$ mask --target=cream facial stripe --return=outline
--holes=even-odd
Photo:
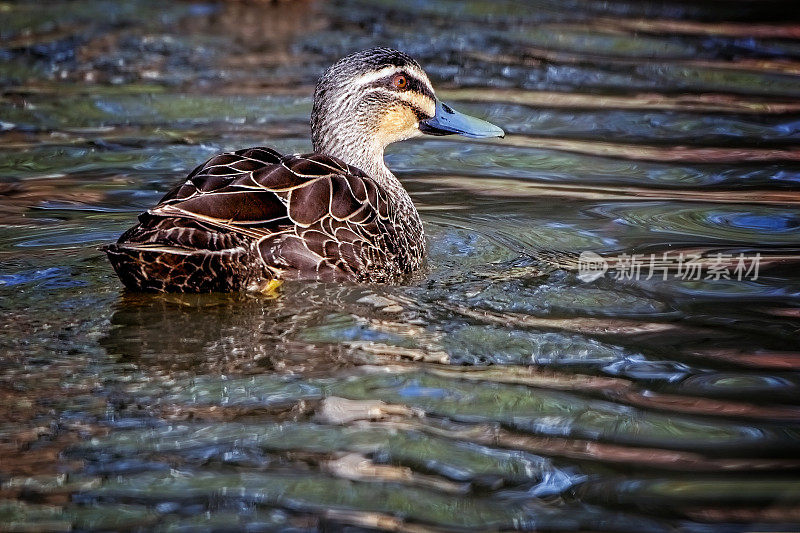
[[[367,85],[377,80],[403,70],[403,67],[393,66],[389,66],[362,75],[352,80],[353,85]]]
[[[419,120],[423,120],[435,116],[436,105],[435,100],[430,96],[413,92],[409,92],[400,95],[400,98],[406,102],[410,106],[417,116]]]
[[[403,67],[391,65],[362,75],[352,80],[353,85],[367,85],[382,78],[392,75],[399,72],[404,72],[411,75],[419,80],[425,86],[430,87],[430,82],[426,74],[419,69],[411,65],[408,65]]]
[[[420,121],[431,117],[435,115],[435,100],[425,95],[413,92],[405,92],[399,93],[383,87],[374,87],[363,91],[363,93],[376,92],[384,93],[388,95],[393,99],[400,100],[414,111]]]

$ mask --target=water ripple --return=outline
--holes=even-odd
[[[677,207],[673,204],[654,202],[649,204],[611,203],[591,209],[592,212],[608,218],[617,223],[636,228],[647,228],[652,232],[669,233],[699,237],[708,241],[709,239],[733,242],[759,244],[795,244],[800,242],[800,217],[790,210],[763,206],[748,206],[748,211],[734,206],[683,206]]]

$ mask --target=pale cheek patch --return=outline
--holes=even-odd
[[[405,106],[396,106],[388,110],[384,115],[381,122],[379,134],[391,142],[391,140],[401,135],[408,135],[410,130],[416,129],[417,125],[417,118],[413,111]]]

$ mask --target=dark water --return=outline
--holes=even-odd
[[[800,30],[793,1],[434,1],[225,3],[73,1],[0,3],[0,530],[388,530],[800,531],[800,278],[797,273],[800,248]],[[219,151],[266,144],[285,152],[309,150],[307,119],[313,83],[323,68],[346,52],[379,44],[400,47],[420,59],[444,98],[507,129],[507,139],[483,143],[446,138],[414,141],[391,147],[387,158],[420,207],[430,244],[429,268],[406,287],[286,283],[277,296],[126,294],[96,246],[112,241],[191,168]],[[575,258],[587,250],[621,261],[598,280],[582,281]],[[687,276],[675,264],[695,254],[700,276]],[[649,272],[649,261],[666,255],[673,267]],[[624,266],[637,253],[640,276]]]

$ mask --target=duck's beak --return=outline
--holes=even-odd
[[[434,117],[419,122],[419,130],[423,133],[431,135],[446,135],[457,134],[473,138],[504,137],[504,130],[488,122],[456,111],[446,104],[437,99]]]

